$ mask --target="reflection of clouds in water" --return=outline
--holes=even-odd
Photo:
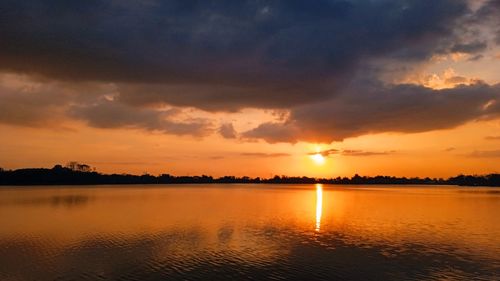
[[[386,244],[377,244],[361,246],[347,243],[339,233],[327,233],[317,236],[285,227],[279,228],[272,225],[249,226],[242,230],[243,240],[237,245],[225,244],[220,247],[209,245],[210,235],[202,228],[178,229],[155,234],[146,234],[126,238],[118,236],[95,236],[71,245],[60,246],[50,239],[41,239],[31,240],[27,237],[0,240],[0,280],[7,280],[166,280],[237,280],[246,279],[329,280],[333,279],[364,280],[415,280],[441,278],[470,280],[476,278],[493,279],[500,274],[498,261],[482,259],[464,254],[458,255],[452,248],[447,252],[433,251],[429,245],[411,244],[405,245],[404,249]],[[217,239],[225,243],[237,234],[238,230],[228,224],[218,229]],[[274,251],[273,257],[268,256]]]
[[[50,205],[54,207],[69,207],[67,208],[75,207],[79,207],[87,204],[96,198],[90,196],[77,194],[78,195],[58,195],[47,197],[36,197],[7,200],[0,201],[0,205],[35,205],[33,206],[42,205]]]

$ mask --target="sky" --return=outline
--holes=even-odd
[[[0,4],[0,166],[6,170],[27,167],[48,167],[73,161],[89,164],[101,172],[112,173],[195,175],[241,175],[268,177],[277,175],[327,177],[369,175],[448,177],[462,173],[477,174],[500,172],[500,0],[325,0],[312,1],[284,0],[211,1],[107,0],[72,1],[54,0],[4,0]]]

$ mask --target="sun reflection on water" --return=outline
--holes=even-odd
[[[323,188],[322,184],[316,184],[316,225],[315,229],[316,231],[320,231],[321,221],[322,212],[323,192]]]

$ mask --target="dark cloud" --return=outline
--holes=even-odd
[[[500,0],[489,0],[479,9],[475,16],[475,22],[479,22],[484,24],[485,22],[489,23],[496,35],[495,41],[497,45],[500,45]]]
[[[283,123],[267,122],[269,123],[264,123],[253,129],[242,133],[241,136],[245,139],[263,139],[268,143],[291,142],[297,142],[301,137],[301,129],[293,124],[287,123]]]
[[[496,118],[500,115],[500,84],[492,86],[481,83],[468,86],[461,86],[451,89],[436,90],[416,85],[400,85],[392,86],[373,84],[368,87],[356,83],[344,93],[326,102],[295,108],[286,123],[265,123],[252,130],[243,133],[243,137],[254,138],[262,138],[269,142],[295,142],[299,140],[328,143],[333,141],[372,133],[391,132],[413,133],[454,127],[473,120]]]
[[[202,136],[211,132],[211,125],[209,121],[202,119],[196,119],[180,121],[173,119],[179,111],[175,109],[163,110],[157,110],[145,108],[133,108],[116,102],[104,100],[96,104],[80,106],[73,106],[69,111],[70,115],[75,118],[81,119],[87,122],[90,126],[100,128],[135,128],[144,129],[152,131],[158,131],[164,133],[180,135],[187,135]]]
[[[91,127],[106,128],[134,128],[160,132],[169,134],[202,136],[212,132],[212,125],[210,121],[197,118],[181,120],[176,116],[183,112],[177,108],[173,108],[166,110],[161,110],[153,108],[132,106],[113,100],[118,94],[116,87],[101,83],[73,83],[48,80],[38,80],[34,77],[0,74],[0,122],[5,124],[32,127],[59,126],[70,117],[86,121]]]
[[[208,111],[222,111],[235,112],[243,108],[289,108],[299,104],[309,103],[325,97],[331,92],[334,87],[329,88],[321,83],[314,85],[306,85],[306,82],[296,81],[289,81],[267,87],[264,85],[226,85],[205,83],[200,85],[196,82],[189,84],[142,83],[122,83],[116,84],[121,95],[117,98],[124,103],[136,106],[152,106],[164,104],[180,106],[193,106]],[[308,95],[303,92],[306,88],[313,91],[314,95]]]
[[[85,83],[101,83],[114,85],[113,101],[105,102],[87,90],[60,99],[49,92],[30,100],[7,94],[0,98],[7,101],[0,105],[0,122],[36,125],[43,120],[70,107],[68,111],[73,118],[82,119],[92,126],[106,128],[138,128],[165,133],[203,135],[211,131],[209,122],[205,120],[178,120],[158,109],[163,105],[198,108],[209,111],[236,111],[248,107],[291,110],[284,123],[265,123],[241,135],[247,139],[264,139],[269,142],[295,142],[301,140],[326,142],[369,133],[388,132],[416,132],[453,127],[469,121],[498,115],[498,103],[482,108],[487,102],[498,100],[498,85],[491,86],[480,84],[439,91],[412,85],[381,85],[379,81],[384,68],[377,61],[395,61],[407,65],[408,69],[435,56],[459,51],[479,57],[489,43],[471,31],[482,23],[496,29],[499,1],[489,1],[474,14],[468,7],[466,0],[405,1],[395,0],[326,0],[314,1],[284,0],[158,1],[115,1],[5,0],[0,3],[0,71],[23,73],[78,85]],[[235,131],[223,124],[219,132],[227,137],[236,136]]]
[[[487,44],[486,42],[474,41],[475,42],[465,43],[459,43],[452,46],[451,50],[452,52],[469,53],[477,53],[483,51],[487,48]]]
[[[453,28],[470,12],[464,0],[411,1],[323,0],[312,3],[297,0],[289,1],[182,1],[115,1],[93,0],[79,3],[59,1],[27,1],[5,0],[0,5],[2,16],[0,23],[0,56],[2,70],[41,74],[58,79],[124,82],[121,99],[131,102],[146,103],[166,103],[182,106],[192,106],[212,110],[233,110],[246,107],[284,108],[303,103],[321,100],[333,94],[369,59],[388,56],[410,62],[428,58],[436,53],[444,53],[454,49],[474,51],[480,49],[479,43],[458,44]]]
[[[486,135],[485,140],[500,140],[500,136],[487,136]]]
[[[219,129],[219,133],[222,137],[230,139],[233,139],[237,137],[237,134],[232,124],[233,123],[225,123],[221,125]]]

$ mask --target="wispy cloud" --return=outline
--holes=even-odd
[[[326,150],[317,152],[311,152],[307,154],[309,155],[313,155],[320,154],[325,157],[330,155],[339,154],[341,151],[337,149],[330,149]]]
[[[500,136],[487,136],[486,135],[485,140],[500,140]]]
[[[478,151],[474,151],[466,155],[466,156],[470,157],[479,158],[500,158],[500,150],[486,150],[482,151],[480,150],[476,150]]]
[[[239,154],[243,156],[254,157],[271,158],[278,157],[284,157],[291,156],[291,154],[287,153],[269,153],[251,152],[246,152]]]
[[[143,166],[148,165],[152,165],[156,166],[158,165],[162,165],[165,163],[153,162],[133,161],[91,161],[93,162],[89,162],[89,164],[94,165],[109,165],[128,166],[136,166],[140,165]]]
[[[354,156],[371,156],[384,155],[393,154],[397,152],[393,150],[391,151],[370,151],[358,150],[346,149],[342,150],[336,149],[329,149],[327,150],[316,152],[311,152],[307,154],[310,155],[314,155],[319,153],[320,154],[325,157],[327,157],[331,155]]]
[[[372,151],[354,150],[343,150],[342,153],[343,156],[372,156],[385,155],[394,154],[397,152],[395,151]]]
[[[208,158],[211,160],[218,160],[225,159],[225,157],[223,156],[212,156]]]

